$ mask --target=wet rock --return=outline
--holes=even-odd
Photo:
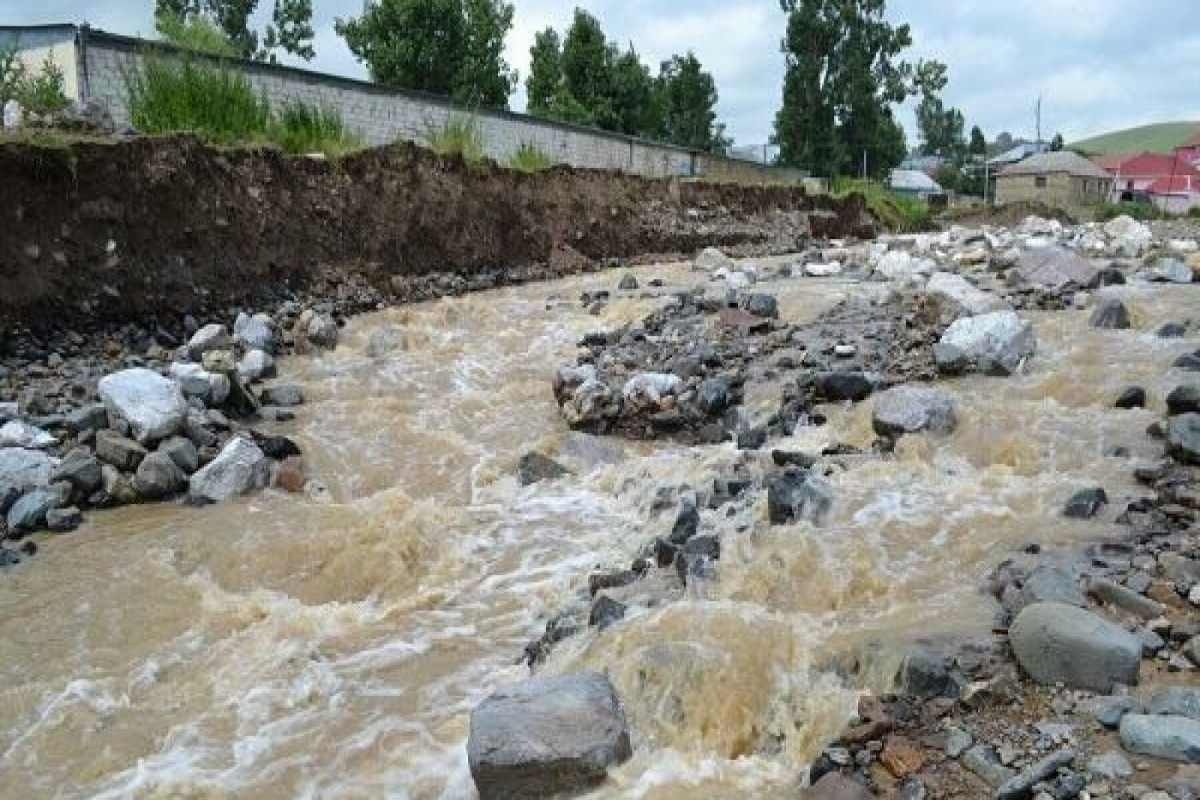
[[[618,601],[602,594],[593,601],[589,614],[589,626],[597,628],[602,631],[611,625],[623,619],[626,611],[626,606]]]
[[[766,444],[768,437],[768,431],[764,428],[758,427],[739,431],[736,440],[736,445],[738,450],[749,451],[759,450]]]
[[[794,521],[808,521],[820,526],[833,504],[833,493],[824,483],[800,470],[790,469],[769,479],[767,483],[768,493],[768,519],[773,524],[783,524]]]
[[[639,284],[636,277],[632,273],[627,273],[623,275],[618,284],[618,291],[625,291],[627,292],[639,290]]]
[[[576,367],[565,367],[557,371],[554,382],[554,393],[564,417],[573,428],[603,424],[616,419],[622,411],[622,395],[602,380],[594,367],[589,364]]]
[[[1184,763],[1200,763],[1200,722],[1183,716],[1168,716],[1128,714],[1121,720],[1120,731],[1122,746],[1131,752]]]
[[[41,451],[21,448],[1,448],[0,453],[0,487],[8,486],[18,491],[33,487],[46,485],[50,480],[59,460]]]
[[[1029,604],[1018,615],[1009,631],[1009,639],[1019,664],[1033,679],[1042,684],[1063,683],[1070,687],[1106,692],[1115,684],[1136,684],[1140,669],[1142,646],[1137,637],[1118,626],[1088,611],[1072,605],[1051,602]]]
[[[233,326],[234,334],[234,340],[242,345],[249,351],[264,351],[269,353],[274,351],[276,334],[274,322],[269,315],[259,313],[252,316],[243,313],[239,314]]]
[[[283,384],[263,389],[259,401],[264,405],[286,408],[298,406],[304,404],[304,395],[298,386],[291,384]]]
[[[83,520],[83,515],[79,508],[72,506],[62,508],[52,508],[46,511],[46,526],[50,531],[62,533],[72,531],[79,527]]]
[[[1159,690],[1151,699],[1147,707],[1147,713],[1151,715],[1170,715],[1187,717],[1193,720],[1200,721],[1200,688],[1193,686],[1181,687],[1169,687]]]
[[[277,371],[274,359],[270,354],[263,350],[254,349],[247,352],[237,364],[237,375],[243,383],[255,383],[261,380],[274,377]]]
[[[817,374],[815,386],[817,398],[834,402],[842,402],[846,401],[859,402],[870,396],[874,390],[875,383],[870,376],[860,372],[826,372]]]
[[[1189,413],[1200,413],[1200,385],[1182,385],[1173,389],[1166,397],[1168,416],[1174,416]]]
[[[1175,322],[1167,322],[1160,327],[1156,334],[1159,338],[1179,338],[1184,337],[1187,333],[1187,327],[1181,323]]]
[[[1133,773],[1133,767],[1125,757],[1118,751],[1108,751],[1089,760],[1087,767],[1088,771],[1093,777],[1105,780],[1111,780],[1130,777]]]
[[[195,361],[200,360],[205,353],[215,350],[222,350],[227,349],[231,346],[232,342],[224,325],[214,323],[203,326],[192,335],[186,346],[189,357]]]
[[[1036,341],[1031,323],[1022,319],[1014,312],[995,312],[990,314],[959,319],[948,328],[934,349],[934,356],[939,370],[944,373],[954,374],[971,371],[992,375],[1012,375],[1036,350]]]
[[[776,319],[779,315],[777,299],[773,295],[762,293],[743,294],[739,301],[739,308],[749,313],[763,318]]]
[[[0,448],[22,448],[34,450],[47,449],[57,444],[57,439],[52,435],[34,426],[20,420],[12,420],[0,426]]]
[[[111,419],[125,420],[130,427],[134,438],[143,444],[167,438],[182,430],[188,409],[187,403],[177,384],[152,371],[142,368],[133,368],[105,376],[99,382],[98,391]]]
[[[615,692],[607,678],[597,673],[541,677],[499,690],[481,703],[472,713],[467,748],[469,768],[481,800],[512,800],[553,796],[559,793],[581,791],[604,781],[608,770],[633,755],[626,720]]]
[[[199,468],[199,454],[193,442],[187,438],[176,436],[162,442],[158,448],[158,452],[168,455],[184,473],[191,474]]]
[[[939,389],[917,385],[901,385],[888,390],[875,397],[872,421],[874,431],[881,436],[895,436],[926,431],[940,435],[949,435],[956,427],[955,403],[951,395]]]
[[[336,347],[339,337],[339,329],[337,323],[331,316],[315,312],[311,310],[307,310],[299,316],[296,325],[296,329],[306,342],[314,347],[324,349],[332,349]]]
[[[372,332],[366,350],[367,356],[374,359],[380,358],[408,348],[407,336],[403,328],[396,325],[386,325]]]
[[[193,475],[189,482],[189,495],[193,502],[217,502],[264,487],[268,484],[270,476],[270,464],[260,448],[244,436],[235,436],[227,443],[214,460]]]
[[[1065,571],[1056,567],[1040,567],[1031,574],[1022,587],[1021,592],[1024,605],[1046,602],[1062,603],[1087,609],[1088,603],[1073,577]]]
[[[663,407],[665,398],[677,395],[683,387],[683,380],[676,375],[665,373],[639,373],[628,379],[623,386],[622,395],[625,405],[633,410],[657,410]]]
[[[48,489],[34,489],[24,493],[8,510],[6,520],[8,530],[10,534],[26,533],[40,529],[45,524],[47,512],[61,505],[62,499],[58,492]]]
[[[712,378],[703,381],[698,388],[697,397],[697,403],[701,410],[708,414],[715,416],[722,414],[731,405],[731,397],[728,382],[720,378]]]
[[[814,783],[803,795],[803,800],[873,800],[876,796],[862,783],[854,778],[838,772],[830,772]]]
[[[68,454],[56,468],[50,478],[51,482],[67,481],[77,491],[79,496],[89,496],[102,486],[103,481],[101,464],[97,458],[84,450],[75,450]]]
[[[906,653],[897,674],[897,685],[906,694],[925,699],[939,697],[952,697],[958,695],[959,684],[948,667],[946,655],[935,646],[927,644],[916,644]]]
[[[1010,306],[1002,299],[978,288],[961,276],[944,272],[935,272],[928,281],[925,291],[937,311],[938,317],[947,324],[961,317],[975,316],[998,311],[1011,310]]]
[[[137,442],[106,429],[97,432],[95,443],[96,456],[101,460],[123,471],[129,472],[135,470],[147,453],[146,449]]]
[[[1108,499],[1105,490],[1099,486],[1078,491],[1069,498],[1064,508],[1064,515],[1069,518],[1080,519],[1089,519],[1095,516],[1102,507],[1108,503]]]
[[[700,522],[700,515],[694,503],[684,502],[681,506],[673,525],[669,540],[672,545],[681,546],[697,534]]]
[[[1116,330],[1122,330],[1130,328],[1131,324],[1128,310],[1121,301],[1114,299],[1108,299],[1097,305],[1089,319],[1089,323],[1093,328]]]
[[[1085,289],[1094,287],[1097,283],[1099,271],[1091,262],[1071,250],[1056,246],[1031,248],[1022,253],[1019,264],[1013,274],[1017,281],[1033,286],[1062,291],[1070,287]]]
[[[1158,602],[1135,592],[1125,587],[1103,578],[1091,578],[1088,582],[1087,590],[1090,595],[1105,603],[1119,608],[1147,619],[1153,619],[1161,615],[1164,611],[1164,607]]]
[[[1114,407],[1120,409],[1127,409],[1144,408],[1146,403],[1146,391],[1140,387],[1129,387],[1122,391],[1115,403]]]
[[[1200,413],[1186,413],[1171,418],[1168,425],[1167,440],[1170,453],[1174,458],[1182,463],[1200,466]]]
[[[1181,356],[1171,365],[1175,368],[1191,372],[1200,372],[1200,349],[1198,351]]]
[[[543,481],[552,480],[571,474],[570,471],[554,460],[538,452],[532,451],[521,456],[517,468],[517,475],[518,483],[522,486],[526,486]]]
[[[1007,780],[998,787],[995,796],[998,800],[1022,800],[1031,796],[1034,786],[1053,777],[1059,770],[1068,766],[1074,761],[1077,755],[1075,751],[1070,749],[1062,749],[1048,755]]]
[[[133,480],[133,488],[140,497],[151,500],[158,500],[180,493],[187,485],[187,476],[177,463],[168,454],[157,451],[147,455],[139,465]]]

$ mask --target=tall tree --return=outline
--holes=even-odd
[[[608,43],[598,20],[582,9],[575,9],[573,21],[563,41],[562,66],[564,82],[564,91],[586,111],[586,122],[603,126],[615,117],[611,107],[612,89],[612,66],[616,56],[617,48]]]
[[[782,44],[786,65],[782,107],[776,117],[774,142],[779,145],[781,162],[811,169],[820,174],[857,174],[864,166],[873,175],[883,174],[904,158],[904,134],[891,108],[917,89],[923,73],[898,57],[912,43],[908,25],[893,26],[884,18],[885,0],[780,0],[781,8],[788,13],[788,25]]]
[[[502,57],[503,41],[512,24],[513,10],[511,5],[500,0],[373,0],[358,18],[336,19],[335,28],[358,59],[366,64],[373,80],[389,85],[451,96],[463,103],[504,107],[517,78]]]
[[[658,80],[662,112],[661,135],[665,140],[684,147],[723,153],[733,143],[724,134],[724,126],[717,122],[716,109],[718,95],[713,77],[704,70],[698,58],[690,50],[686,56],[676,56],[662,63]]]
[[[282,51],[310,61],[314,56],[311,0],[275,0],[272,12],[272,19],[261,36],[249,26],[251,18],[258,8],[260,0],[156,0],[155,7],[156,28],[170,39],[172,31],[186,30],[194,20],[205,20],[219,29],[234,54],[247,58],[275,62]]]
[[[530,50],[531,56],[530,73],[526,80],[527,111],[536,116],[549,116],[563,87],[562,50],[559,35],[553,28],[547,28],[535,35],[534,43]]]
[[[1063,150],[1065,145],[1063,137],[1061,133],[1056,133],[1049,144],[1050,151],[1055,152]]]
[[[648,67],[642,63],[632,44],[627,51],[613,58],[610,79],[610,94],[608,106],[612,118],[598,120],[602,127],[629,135],[649,135],[660,126],[659,104],[655,84]]]
[[[980,127],[976,125],[971,128],[968,152],[974,156],[985,156],[987,152],[987,144],[986,139]]]

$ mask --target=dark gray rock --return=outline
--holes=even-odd
[[[263,405],[287,408],[302,405],[305,397],[299,387],[291,384],[283,384],[266,388],[261,393],[260,400]]]
[[[512,800],[550,797],[560,793],[581,791],[605,781],[608,769],[632,757],[632,750],[626,720],[613,687],[607,678],[595,672],[570,675],[539,677],[499,690],[481,703],[472,713],[467,748],[469,769],[481,800]]]
[[[135,470],[147,453],[146,449],[139,443],[131,439],[124,437],[112,430],[105,429],[97,432],[95,444],[96,455],[100,460],[126,472]]]
[[[1187,333],[1187,329],[1185,325],[1177,322],[1167,322],[1160,327],[1156,335],[1161,338],[1179,338],[1184,337]]]
[[[1200,413],[1200,385],[1182,385],[1175,388],[1167,395],[1166,400],[1169,417],[1189,413]]]
[[[1154,715],[1166,715],[1183,716],[1200,722],[1200,688],[1193,686],[1179,686],[1166,688],[1158,691],[1151,699],[1147,707],[1147,713]]]
[[[552,480],[571,474],[570,471],[554,460],[536,451],[531,451],[521,456],[517,469],[517,477],[519,485],[526,486],[543,481]]]
[[[1070,518],[1081,519],[1089,519],[1096,515],[1101,508],[1109,502],[1104,488],[1094,487],[1078,491],[1069,498],[1064,508],[1064,515]]]
[[[1117,607],[1146,619],[1153,619],[1163,614],[1165,609],[1162,604],[1116,583],[1103,578],[1090,578],[1087,585],[1088,594],[1107,604]]]
[[[54,471],[51,477],[51,482],[68,481],[79,494],[86,497],[100,488],[103,482],[101,465],[98,459],[85,450],[80,449],[73,451],[67,455]]]
[[[61,505],[62,499],[58,492],[48,489],[34,489],[26,492],[9,508],[6,519],[7,527],[10,534],[17,534],[30,532],[40,529],[45,525],[47,512]]]
[[[1099,695],[1083,702],[1082,708],[1085,712],[1091,715],[1106,728],[1113,729],[1118,727],[1121,719],[1124,715],[1133,711],[1141,711],[1140,706],[1132,697],[1120,695],[1114,696]]]
[[[1055,776],[1059,770],[1070,765],[1075,759],[1077,755],[1075,751],[1070,749],[1062,749],[1048,755],[1007,780],[996,790],[995,797],[999,800],[1022,800],[1031,796],[1034,786]]]
[[[1089,324],[1095,328],[1115,330],[1121,330],[1128,329],[1131,324],[1128,310],[1122,302],[1115,299],[1104,300],[1097,305],[1090,317]]]
[[[1138,638],[1122,628],[1086,610],[1064,603],[1036,603],[1025,607],[1016,618],[1009,631],[1009,639],[1019,664],[1033,679],[1042,684],[1063,683],[1070,687],[1106,692],[1115,684],[1136,685],[1140,669],[1142,646]]]
[[[1021,592],[1024,604],[1047,602],[1063,603],[1087,609],[1088,604],[1086,598],[1071,575],[1062,569],[1055,567],[1041,567],[1034,571],[1024,583]]]
[[[675,546],[682,546],[697,533],[700,522],[700,515],[694,503],[684,501],[673,524],[671,533],[668,541]]]
[[[1200,413],[1186,413],[1171,418],[1168,425],[1167,436],[1168,447],[1172,456],[1182,463],[1200,466]]]
[[[133,480],[133,489],[144,499],[157,500],[180,493],[187,485],[187,475],[169,454],[157,451],[146,456],[139,465]]]
[[[1144,408],[1146,403],[1146,391],[1140,387],[1130,387],[1123,390],[1115,403],[1115,408],[1124,409]]]
[[[168,455],[184,473],[191,474],[199,468],[199,454],[194,442],[184,437],[173,437],[159,444],[158,452]]]
[[[860,781],[839,772],[829,772],[815,782],[803,795],[803,800],[873,800],[876,796]]]
[[[800,470],[790,469],[769,479],[767,483],[768,493],[768,519],[773,524],[783,524],[793,521],[805,520],[820,525],[832,507],[833,497],[831,490],[823,483]]]
[[[626,273],[621,278],[618,285],[618,291],[635,291],[639,289],[639,284],[636,277],[630,273]]]
[[[626,606],[607,595],[601,594],[593,601],[589,615],[589,625],[602,630],[619,621],[625,616]]]
[[[874,390],[875,383],[870,376],[860,372],[826,372],[817,374],[815,384],[817,397],[823,400],[837,402],[850,401],[859,402],[869,397]]]
[[[1183,716],[1168,716],[1128,714],[1121,720],[1120,731],[1122,746],[1131,752],[1183,763],[1200,763],[1200,722]]]
[[[771,319],[778,318],[779,314],[777,300],[773,295],[761,293],[742,294],[739,303],[739,307],[750,314]]]
[[[730,392],[728,383],[724,380],[719,378],[711,378],[702,382],[698,389],[696,401],[701,410],[710,415],[720,415],[730,406]]]
[[[1200,372],[1200,351],[1195,352],[1182,355],[1173,363],[1173,367],[1186,371],[1193,372]]]
[[[70,507],[49,509],[46,513],[46,524],[48,529],[55,532],[68,532],[77,528],[83,522],[83,517],[79,508],[70,505]]]
[[[957,423],[954,398],[949,394],[936,388],[917,385],[903,385],[886,390],[875,397],[872,421],[874,430],[879,436],[895,436],[926,431],[936,434],[945,435],[952,433]]]
[[[107,409],[101,404],[94,404],[77,409],[69,413],[66,417],[65,423],[68,430],[77,435],[85,431],[95,431],[107,427],[108,423]]]

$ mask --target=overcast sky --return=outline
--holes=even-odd
[[[964,111],[968,125],[979,124],[991,138],[1003,130],[1033,138],[1034,106],[1039,94],[1043,99],[1043,135],[1061,131],[1068,141],[1113,129],[1158,121],[1200,119],[1200,18],[1193,0],[890,0],[888,17],[912,25],[914,44],[908,57],[938,58],[948,64],[950,81],[944,99]],[[720,95],[719,114],[739,145],[766,142],[780,98],[783,63],[779,45],[786,19],[775,0],[580,0],[602,23],[609,37],[624,45],[631,42],[654,69],[661,59],[692,49],[715,77]],[[152,33],[152,0],[0,0],[0,25],[86,20],[96,27],[125,34]],[[525,77],[534,33],[548,25],[564,31],[575,3],[558,0],[515,0],[515,24],[508,40],[508,59]],[[363,0],[314,0],[317,56],[310,68],[358,77],[366,74],[333,31],[334,18],[358,13]],[[911,144],[917,136],[910,107],[901,116]],[[523,86],[511,102],[514,110],[524,109]],[[272,0],[261,0],[268,14]]]

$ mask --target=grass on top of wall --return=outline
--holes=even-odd
[[[438,154],[444,156],[458,156],[469,164],[479,163],[485,159],[485,151],[482,131],[478,123],[470,119],[451,119],[439,130],[434,130],[427,135],[429,146]]]
[[[521,144],[509,159],[507,166],[514,170],[527,173],[534,173],[548,169],[556,164],[552,158],[534,144],[526,142]]]
[[[346,128],[337,109],[316,107],[297,101],[287,101],[274,111],[265,95],[256,91],[246,76],[234,69],[189,58],[171,59],[145,54],[141,69],[128,76],[126,81],[132,123],[140,131],[152,134],[192,132],[217,145],[276,144],[289,154],[322,153],[332,158],[362,147],[361,141]]]

